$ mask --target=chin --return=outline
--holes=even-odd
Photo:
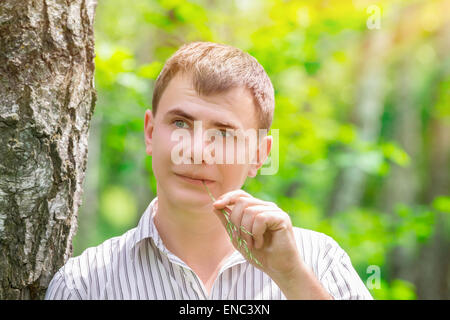
[[[167,200],[172,202],[172,201],[176,203],[176,205],[180,205],[192,207],[202,207],[212,203],[212,201],[206,190],[202,187],[203,188],[185,186],[177,185],[168,186],[168,192],[165,192]]]

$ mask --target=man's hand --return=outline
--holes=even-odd
[[[265,201],[255,198],[246,192],[240,189],[223,194],[213,203],[214,211],[226,227],[227,221],[221,209],[229,213],[230,219],[237,228],[239,234],[233,234],[233,245],[246,257],[244,250],[236,240],[237,236],[245,240],[249,249],[262,266],[258,266],[253,260],[248,261],[267,274],[279,285],[286,297],[295,299],[306,298],[318,299],[330,297],[304,263],[297,248],[290,216],[274,203]],[[253,234],[253,237],[245,232],[241,231],[241,227]]]
[[[292,225],[289,215],[283,211],[274,203],[261,200],[253,197],[249,194],[242,190],[236,190],[227,193],[218,198],[214,204],[215,212],[225,226],[227,222],[223,214],[219,209],[223,209],[230,214],[230,219],[238,229],[238,234],[233,235],[233,245],[243,253],[236,240],[238,235],[242,239],[246,240],[248,248],[254,256],[262,265],[262,268],[253,262],[254,265],[262,270],[269,275],[274,274],[284,274],[292,272],[293,269],[297,268],[301,260],[299,253],[296,246]],[[241,231],[241,226],[253,234],[253,237],[245,232]],[[232,207],[231,211],[227,206]]]

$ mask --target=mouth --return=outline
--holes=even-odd
[[[200,178],[196,178],[183,175],[177,174],[175,172],[175,175],[179,177],[185,181],[190,183],[198,185],[202,185],[204,181],[207,185],[214,183],[214,181],[212,180],[204,179]]]

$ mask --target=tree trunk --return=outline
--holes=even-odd
[[[80,205],[83,182],[87,159],[87,144],[90,120],[93,113],[96,97],[94,86],[94,45],[93,26],[96,0],[1,0],[0,5],[0,233],[0,299],[42,299],[53,275],[67,260],[72,254],[72,240],[77,228],[77,212]]]

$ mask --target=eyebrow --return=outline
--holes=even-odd
[[[180,116],[190,120],[193,121],[197,120],[195,117],[187,113],[183,110],[178,108],[173,108],[175,109],[172,109],[166,113],[166,117],[172,116],[177,115],[175,116]],[[240,129],[239,128],[239,126],[234,124],[230,122],[218,121],[216,120],[211,122],[213,126],[220,127],[228,128],[236,130]]]

